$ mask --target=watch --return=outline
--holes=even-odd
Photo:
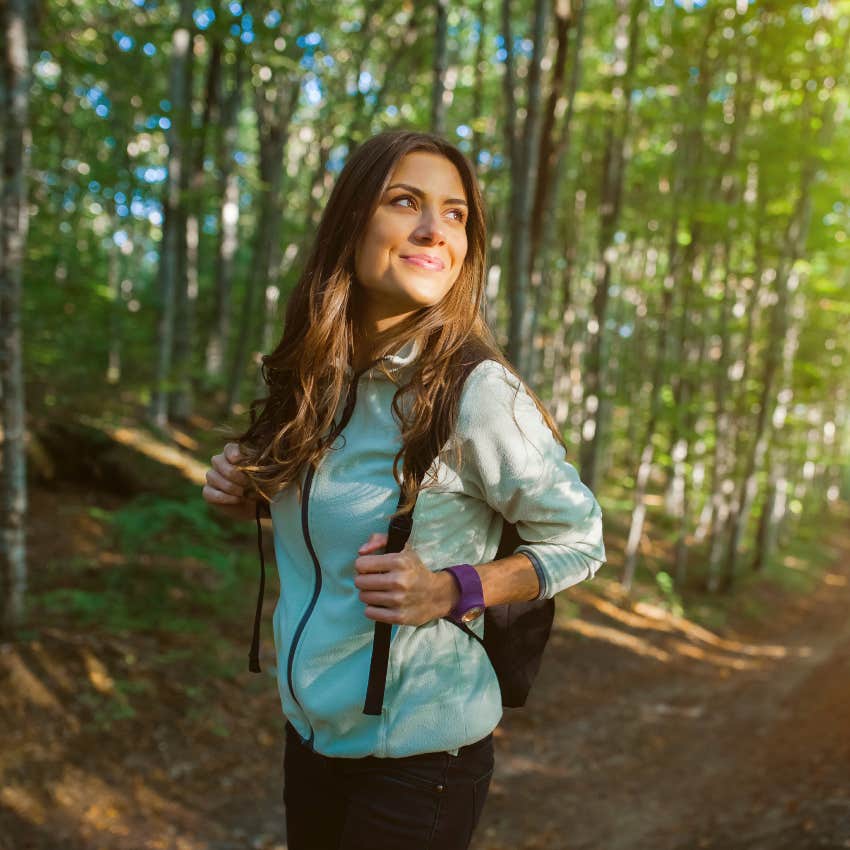
[[[456,623],[467,623],[479,617],[484,611],[483,589],[480,577],[476,569],[471,564],[459,564],[444,569],[451,573],[460,591],[460,596],[457,602],[446,617]]]

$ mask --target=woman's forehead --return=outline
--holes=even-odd
[[[466,199],[466,194],[461,176],[453,162],[441,154],[419,151],[414,151],[404,156],[394,168],[387,183],[388,187],[396,183],[404,183],[417,188],[425,193],[441,198],[455,198]]]

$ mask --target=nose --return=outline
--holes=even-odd
[[[443,222],[432,210],[424,209],[414,232],[414,239],[423,240],[430,244],[444,241]]]

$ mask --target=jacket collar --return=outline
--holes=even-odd
[[[371,378],[381,378],[385,379],[384,370],[394,377],[399,375],[415,362],[422,350],[422,344],[419,337],[413,337],[393,352],[386,355],[379,361],[363,373]],[[346,379],[350,380],[355,372],[350,365],[346,365],[345,370]]]

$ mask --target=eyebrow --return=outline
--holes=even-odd
[[[422,190],[412,185],[401,183],[397,183],[387,187],[386,191],[395,188],[403,188],[413,193],[422,199],[425,195],[425,194]],[[457,198],[446,198],[443,203],[458,204],[468,206],[467,202],[465,200]]]

